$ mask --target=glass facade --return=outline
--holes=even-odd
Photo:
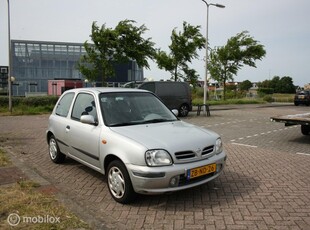
[[[0,66],[0,95],[7,95],[7,91],[8,79],[8,66]]]
[[[86,53],[84,48],[83,43],[46,42],[42,41],[11,40],[12,56],[12,76],[16,77],[12,85],[13,95],[16,96],[23,96],[28,93],[47,93],[48,89],[48,80],[61,79],[79,79],[84,80],[85,78],[76,67],[81,56]],[[143,80],[143,69],[138,67],[135,61],[131,61],[128,63],[115,65],[115,77],[108,78],[108,82],[114,86],[122,84],[131,81],[139,81]]]

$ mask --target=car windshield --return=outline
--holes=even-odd
[[[104,93],[100,94],[101,111],[106,125],[112,127],[133,125],[153,123],[174,121],[178,120],[170,110],[156,97],[153,94],[145,92],[115,92],[111,93]]]
[[[309,95],[309,93],[310,91],[301,91],[296,94],[300,95]]]

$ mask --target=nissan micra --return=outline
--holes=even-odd
[[[107,176],[107,182],[110,194],[118,203],[128,203],[134,200],[137,193],[144,194],[158,194],[177,191],[201,185],[218,177],[225,167],[226,155],[223,149],[221,139],[219,135],[209,130],[189,124],[177,118],[177,110],[170,111],[157,96],[146,90],[118,88],[81,88],[66,91],[62,94],[50,116],[46,136],[49,147],[49,156],[54,163],[61,163],[69,157]]]

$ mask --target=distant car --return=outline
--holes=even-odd
[[[107,182],[110,193],[117,202],[126,203],[132,201],[137,193],[146,194],[157,194],[176,191],[201,185],[218,177],[224,168],[226,160],[226,154],[223,149],[221,139],[219,135],[209,130],[189,124],[178,119],[174,113],[170,110],[152,93],[144,90],[120,88],[81,88],[66,91],[59,99],[49,119],[46,136],[49,147],[49,156],[54,163],[62,163],[67,156],[107,176]]]
[[[179,113],[179,116],[184,117],[188,115],[189,111],[192,111],[192,104],[191,89],[188,83],[186,82],[163,81],[153,81],[149,82],[145,82],[138,87],[140,89],[148,90],[156,94],[163,102],[169,109],[177,109]]]
[[[305,90],[297,92],[294,98],[294,104],[297,106],[301,104],[304,104],[308,106],[310,105],[310,90]]]

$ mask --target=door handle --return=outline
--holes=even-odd
[[[68,131],[70,130],[70,126],[68,124],[66,127],[67,132]]]

